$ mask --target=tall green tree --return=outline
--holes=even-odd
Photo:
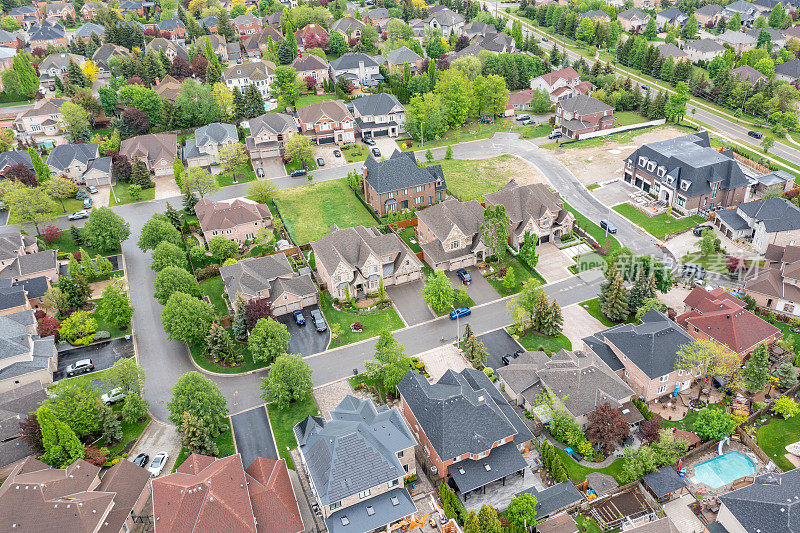
[[[304,87],[303,81],[299,78],[296,69],[290,66],[278,66],[275,70],[275,78],[270,87],[270,92],[272,97],[277,99],[279,107],[284,108],[289,106],[294,107],[301,94]]]
[[[218,448],[216,444],[212,439],[211,432],[202,419],[197,418],[189,412],[184,412],[179,430],[181,438],[181,445],[186,449],[188,453],[196,453],[209,456],[214,456],[218,454]]]
[[[168,299],[161,316],[162,324],[170,339],[191,344],[199,343],[203,341],[209,330],[214,317],[213,307],[208,303],[194,296],[180,292],[175,292]]]
[[[161,242],[168,242],[180,248],[183,248],[183,240],[180,232],[174,227],[166,216],[160,213],[156,213],[143,225],[137,245],[144,252],[155,249]]]
[[[111,283],[103,289],[102,296],[95,312],[106,321],[112,324],[120,330],[125,330],[129,327],[134,309],[127,294]]]
[[[276,360],[278,356],[287,353],[288,348],[291,335],[288,331],[285,325],[270,318],[261,318],[256,323],[256,325],[250,333],[248,344],[254,361],[260,363],[270,364]]]
[[[121,245],[130,235],[130,226],[127,221],[107,207],[99,207],[92,210],[84,228],[84,237],[87,244],[103,252],[111,252],[119,249]]]
[[[455,291],[450,280],[444,271],[437,271],[432,274],[427,276],[423,290],[423,299],[436,313],[440,314],[449,309],[452,304],[454,299]]]
[[[274,402],[279,409],[285,409],[290,403],[308,398],[313,388],[313,383],[311,377],[312,371],[308,363],[304,361],[300,355],[294,354],[283,354],[278,356],[271,366],[267,376],[262,379],[262,399],[268,403]]]
[[[208,378],[195,371],[185,373],[179,377],[172,390],[172,398],[167,404],[167,408],[170,412],[168,420],[178,426],[182,423],[184,413],[189,413],[194,417],[201,420],[210,430],[213,436],[227,430],[229,426],[227,402],[224,396],[216,385]]]
[[[393,393],[401,380],[412,367],[411,357],[406,356],[404,346],[397,341],[388,329],[382,329],[376,344],[374,359],[365,361],[366,374],[373,379],[380,380],[387,392]]]
[[[769,377],[770,364],[768,350],[766,344],[762,342],[758,344],[751,354],[749,359],[743,369],[742,374],[743,382],[747,391],[751,393],[755,393],[762,390],[765,386]]]
[[[21,95],[32,99],[37,93],[39,89],[39,79],[37,74],[26,54],[22,53],[17,53],[13,59],[13,70],[17,75],[19,82]]]
[[[509,236],[510,220],[505,210],[505,206],[501,204],[493,207],[489,206],[484,210],[484,219],[481,229],[482,238],[484,243],[498,260],[502,264],[505,260],[508,254],[507,249]]]
[[[627,298],[627,294],[621,274],[617,271],[613,280],[604,282],[601,286],[601,311],[609,320],[620,322],[625,320],[629,315]]]
[[[78,380],[63,380],[51,389],[51,393],[43,403],[58,419],[67,424],[80,438],[98,431],[100,410],[99,391],[91,382]]]
[[[30,157],[38,181],[43,184],[49,180],[50,176],[50,169],[43,161],[40,156],[38,150],[29,146],[27,150]]]
[[[239,362],[240,357],[228,332],[216,322],[214,321],[205,340],[207,357],[215,361],[219,361],[225,364],[232,365]]]
[[[507,511],[507,517],[511,523],[518,527],[527,527],[536,523],[536,511],[537,499],[532,493],[522,493],[510,501]]]
[[[235,338],[239,341],[242,342],[246,341],[248,337],[247,323],[246,318],[246,303],[241,294],[237,294],[234,307],[235,311],[232,327]]]
[[[480,529],[482,533],[502,533],[502,526],[496,511],[490,504],[483,504],[478,513],[478,517],[480,525]]]
[[[46,452],[39,459],[54,468],[65,468],[78,459],[82,459],[85,455],[85,449],[76,435],[67,424],[58,420],[52,411],[47,406],[41,406],[37,411],[37,418],[42,435],[42,443]]]

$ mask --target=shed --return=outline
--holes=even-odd
[[[686,483],[671,466],[666,466],[658,470],[643,476],[642,481],[647,490],[656,498],[659,503],[670,501],[676,493],[680,493],[682,490],[687,489]]]

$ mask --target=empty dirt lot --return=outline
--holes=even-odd
[[[586,186],[616,178],[623,178],[623,160],[641,145],[646,143],[669,139],[687,134],[687,131],[668,126],[659,127],[638,135],[622,135],[616,136],[617,141],[607,141],[600,145],[583,148],[578,147],[553,150],[554,155],[562,163]]]

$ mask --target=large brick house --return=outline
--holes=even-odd
[[[531,432],[502,394],[483,372],[468,367],[459,373],[449,369],[434,385],[419,373],[410,370],[398,385],[403,415],[414,434],[440,475],[451,482],[466,501],[470,492],[485,489],[488,484],[505,479],[527,469],[527,463],[522,453],[529,449],[532,436]]]
[[[545,74],[531,80],[530,84],[530,88],[534,90],[543,90],[549,95],[552,103],[556,103],[560,100],[570,98],[578,94],[588,94],[593,86],[590,82],[581,81],[578,73],[572,66]]]
[[[563,207],[563,203],[559,195],[551,191],[547,185],[539,183],[520,185],[512,178],[500,191],[484,195],[487,206],[503,205],[510,221],[510,227],[509,238],[511,246],[518,248],[523,244],[526,231],[538,236],[539,242],[551,242],[556,241],[562,236],[571,233],[575,222],[575,216]]]
[[[693,337],[700,340],[708,340],[724,345],[743,359],[749,355],[759,343],[771,344],[783,335],[779,329],[745,309],[746,303],[719,287],[708,292],[701,287],[695,287],[684,300],[685,311],[674,319]]]
[[[474,265],[478,262],[485,260],[490,251],[482,239],[481,229],[484,219],[484,209],[478,201],[471,200],[464,203],[452,198],[419,212],[416,236],[423,252],[423,259],[436,270],[454,270]]]
[[[624,180],[684,214],[698,214],[705,215],[709,212],[737,205],[744,201],[749,187],[749,181],[730,151],[719,151],[711,147],[708,132],[702,131],[697,133],[642,145],[625,159],[624,170]]]
[[[381,278],[385,287],[417,280],[421,278],[422,263],[395,233],[383,234],[375,228],[366,228],[362,226],[340,229],[335,224],[327,235],[311,243],[314,254],[317,276],[320,282],[334,298],[343,299],[347,297],[357,298],[377,292]]]
[[[261,19],[253,14],[248,12],[238,16],[231,20],[231,22],[237,33],[242,36],[253,35],[262,29],[263,25]]]
[[[232,124],[215,122],[201,127],[195,130],[195,137],[186,140],[186,146],[184,150],[184,157],[189,167],[203,166],[207,168],[211,165],[220,163],[220,153],[223,147],[238,143],[238,135],[236,126]]]
[[[585,349],[596,354],[632,388],[635,394],[646,401],[651,401],[665,395],[688,389],[699,375],[681,370],[675,370],[678,352],[681,346],[691,344],[694,339],[677,324],[653,308],[642,317],[642,323],[638,325],[621,324],[597,333],[583,339]]]
[[[777,197],[765,199],[758,199],[740,204],[735,208],[717,211],[713,221],[715,226],[719,228],[729,239],[748,239],[757,253],[762,254],[766,251],[768,245],[782,246],[800,244],[800,209],[786,198]]]
[[[340,100],[328,100],[300,108],[296,111],[302,133],[310,136],[318,144],[335,143],[341,145],[355,142],[355,119],[345,105]]]
[[[577,93],[574,97],[560,100],[555,105],[555,123],[564,135],[570,138],[579,139],[582,135],[593,132],[613,128],[615,121],[613,107],[591,96]]]
[[[329,64],[326,59],[320,57],[314,54],[307,54],[297,57],[292,63],[292,67],[296,70],[298,76],[304,79],[310,77],[314,79],[318,87],[322,87],[323,83],[329,81],[330,77],[330,69]]]
[[[389,93],[379,93],[361,96],[351,102],[357,129],[362,138],[385,136],[395,137],[404,132],[403,127],[405,120],[405,109],[395,96]]]
[[[53,98],[42,100],[29,109],[18,114],[13,123],[13,128],[18,138],[24,141],[34,141],[41,147],[52,147],[66,142],[61,127],[62,121],[61,106],[66,100]]]
[[[213,201],[203,197],[196,205],[195,210],[203,233],[209,240],[215,236],[221,236],[239,243],[247,241],[253,241],[255,236],[259,229],[272,226],[272,215],[267,205],[257,203],[247,199],[236,199],[231,202]]]
[[[364,178],[363,183],[366,202],[381,216],[394,212],[423,208],[446,199],[446,185],[441,165],[422,167],[418,166],[413,152],[403,152],[396,150],[388,160],[378,161],[369,155],[365,163],[363,173]]]

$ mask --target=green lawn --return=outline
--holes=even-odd
[[[292,403],[284,409],[279,409],[276,404],[267,404],[267,409],[273,434],[279,455],[286,460],[288,467],[294,469],[293,461],[288,451],[297,447],[297,443],[293,432],[294,425],[308,417],[319,415],[319,410],[313,398],[310,394],[307,399]]]
[[[635,124],[643,123],[648,121],[648,119],[637,112],[633,111],[625,111],[621,112],[615,112],[614,114],[615,120],[615,127],[627,126]]]
[[[484,194],[495,192],[507,184],[510,179],[518,176],[517,158],[508,154],[488,159],[471,160],[445,159],[435,161],[436,164],[441,164],[446,180],[448,190],[462,201],[475,200],[481,200]],[[503,169],[502,164],[512,164]]]
[[[366,160],[370,153],[370,147],[361,143],[350,143],[352,144],[344,145],[340,150],[348,163],[360,162]]]
[[[109,321],[103,319],[96,313],[92,313],[92,317],[97,321],[97,331],[109,331],[111,338],[118,338],[127,335],[131,333],[130,325],[122,331]],[[99,299],[94,300],[90,301],[95,304],[99,303]]]
[[[342,334],[330,341],[330,348],[341,346],[378,336],[382,329],[396,330],[404,327],[403,322],[393,307],[363,314],[354,314],[333,308],[330,294],[326,292],[323,295],[322,309],[329,324],[337,323],[341,326]],[[350,326],[356,322],[360,322],[363,330],[361,333],[355,333],[350,330]]]
[[[577,223],[602,246],[606,239],[606,232],[595,222],[590,220],[576,209],[572,207],[565,201],[563,201],[563,206],[575,215]],[[610,244],[608,252],[610,252],[620,248],[620,244],[614,236],[608,233],[608,239]]]
[[[65,199],[63,209],[60,201],[56,201],[57,207],[56,212],[60,214],[67,214],[76,212],[84,209],[83,205],[83,201],[73,198],[69,199]]]
[[[233,434],[231,428],[229,420],[228,423],[228,429],[212,440],[216,443],[218,450],[217,457],[227,457],[236,453]],[[190,454],[183,446],[175,462],[172,472],[173,472],[187,459]]]
[[[787,453],[785,446],[796,441],[800,440],[800,416],[795,416],[787,420],[785,420],[779,417],[774,419],[766,425],[759,428],[757,434],[759,447],[784,471],[791,470],[795,466],[783,455]]]
[[[587,190],[591,190],[589,191],[596,189],[600,187],[600,185],[596,183],[595,183],[588,186],[587,185]]]
[[[64,231],[62,238],[55,240],[49,245],[47,246],[49,249],[53,249],[63,253],[73,254],[82,248],[86,253],[93,257],[97,257],[99,255],[110,255],[108,254],[103,254],[98,250],[91,247],[85,244],[80,246],[75,243],[73,239],[70,231]]]
[[[116,206],[143,201],[153,200],[155,196],[155,188],[145,189],[141,191],[141,197],[138,201],[132,198],[129,193],[129,184],[121,183],[113,187],[113,192],[110,196],[109,206]]]
[[[551,133],[554,129],[547,123],[541,123],[530,129],[526,132],[522,134],[523,138],[533,138],[542,137],[547,135]]]
[[[665,239],[666,235],[683,231],[687,229],[692,228],[706,221],[702,217],[694,215],[677,219],[666,213],[650,217],[629,204],[626,203],[617,205],[613,207],[614,211],[620,214],[658,239]]]
[[[305,168],[309,172],[317,171],[317,167],[315,159],[306,162],[305,166],[303,165],[301,160],[294,160],[289,162],[284,165],[287,176],[293,171],[300,168]],[[300,179],[307,179],[307,175],[306,177],[300,177]]]
[[[340,179],[281,190],[276,195],[275,204],[278,208],[288,231],[298,246],[320,238],[327,234],[334,222],[341,228],[361,225],[374,226],[376,222],[367,209],[349,188],[344,179]]]
[[[675,428],[682,429],[688,431],[692,431],[694,422],[698,415],[699,411],[689,410],[684,418],[680,420],[672,420],[662,419],[662,427]],[[713,404],[708,404],[708,408],[720,410],[724,409],[724,405],[721,403],[715,403]]]
[[[142,422],[135,422],[129,423],[121,422],[123,437],[120,442],[109,449],[114,455],[119,455],[129,443],[138,439],[150,421],[150,417],[146,416]],[[108,458],[112,458],[110,453]],[[119,404],[120,408],[121,410],[121,404]]]
[[[334,94],[323,94],[319,95],[315,94],[309,94],[302,96],[297,100],[296,105],[297,108],[301,108],[324,101],[329,100],[336,100],[337,96]]]
[[[541,346],[546,352],[556,352],[562,349],[571,350],[572,346],[571,341],[562,334],[554,337],[545,336],[536,332],[529,332],[519,339],[519,343],[528,351],[539,351]]]
[[[726,254],[717,254],[705,256],[699,252],[690,252],[680,259],[683,264],[690,263],[699,265],[711,272],[715,272],[723,274],[728,274],[729,272],[726,263]]]
[[[601,312],[599,300],[600,299],[596,298],[582,302],[580,306],[592,316],[602,323],[604,326],[609,327],[620,324],[609,319]],[[632,315],[626,322],[629,323],[635,323],[635,319]]]
[[[234,177],[238,175],[242,175],[245,177],[239,179],[238,183],[242,183],[252,181],[256,179],[255,173],[252,167],[252,163],[248,160],[247,162],[237,167],[232,174],[224,173],[217,175],[217,181],[221,188],[222,187],[229,186],[234,184]]]
[[[254,362],[247,343],[240,343],[234,340],[236,348],[241,352],[244,357],[244,362],[236,367],[223,366],[216,363],[205,355],[205,343],[195,344],[189,345],[190,354],[196,363],[202,368],[209,371],[224,374],[233,374],[249,372],[249,371],[263,368],[269,365]],[[225,329],[233,339],[233,333],[231,328]]]
[[[503,282],[503,278],[499,276],[499,272],[485,278],[493,286],[500,296],[506,296],[520,292],[523,286],[523,282],[528,283],[533,278],[542,285],[546,284],[544,278],[533,269],[533,273],[528,269],[514,256],[509,254],[503,266],[507,268],[513,269],[515,284],[511,290],[506,289]]]
[[[581,515],[577,515],[579,516],[574,516],[575,521],[577,524],[581,533],[603,533],[603,530],[592,518]]]
[[[634,138],[639,135],[649,132],[658,127],[664,126],[652,126],[628,132],[624,132],[566,143],[566,139],[562,142],[555,142],[542,145],[540,147],[546,149],[572,149],[598,147],[610,142],[619,143],[632,143]],[[674,124],[669,125],[674,127]]]
[[[224,297],[224,284],[221,276],[216,276],[200,282],[202,293],[209,297],[218,317],[228,316],[230,313],[227,303]]]
[[[87,382],[94,385],[99,388],[101,387],[102,380],[106,378],[109,373],[110,375],[110,369],[103,370],[94,372],[88,374],[84,374],[72,377],[64,378],[60,381],[71,380],[78,382]]]
[[[588,473],[595,472],[600,472],[611,476],[621,484],[622,469],[624,462],[623,458],[617,459],[608,466],[604,468],[598,469],[591,468],[578,463],[562,450],[556,448],[556,452],[561,458],[568,475],[573,482],[583,481]]]
[[[532,138],[548,134],[552,129],[549,125],[545,124],[536,127],[524,126],[516,122],[513,118],[504,117],[497,119],[492,125],[476,121],[457,128],[450,129],[438,139],[424,139],[424,146],[408,137],[397,141],[403,151],[425,149],[451,145],[476,140],[489,138],[493,136],[495,132],[506,132],[519,133],[525,138]]]
[[[415,234],[415,226],[411,226],[403,228],[398,228],[397,232],[400,237],[409,247],[413,252],[417,253],[422,251]],[[413,238],[414,242],[410,242]]]

